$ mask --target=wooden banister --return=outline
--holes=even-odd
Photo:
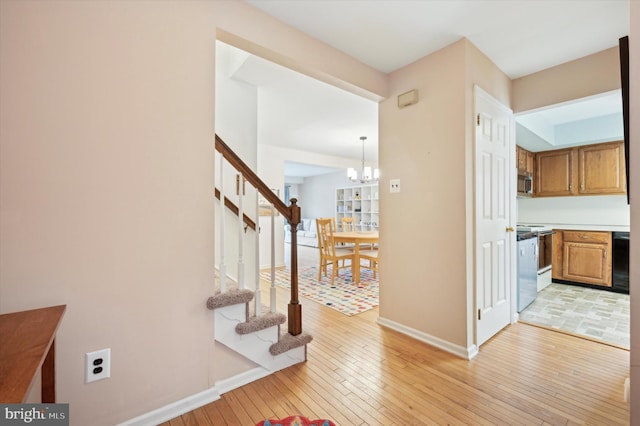
[[[215,138],[215,148],[250,184],[254,186],[263,197],[272,204],[277,211],[284,216],[292,230],[296,230],[301,218],[300,208],[297,204],[297,199],[291,199],[291,205],[287,206],[253,171],[216,133]],[[291,232],[291,298],[288,307],[288,333],[294,335],[298,335],[302,333],[302,323],[301,306],[298,299],[298,276],[297,253],[297,232]],[[219,191],[216,190],[218,199],[220,198]],[[227,199],[225,196],[225,205],[227,205]]]
[[[216,134],[216,140],[215,147],[234,168],[241,172],[244,178],[252,184],[263,196],[267,200],[274,205],[275,209],[283,215],[289,223],[291,220],[291,208],[284,203],[252,170],[248,165],[246,165],[234,151]]]
[[[232,213],[238,216],[239,210],[238,206],[225,196],[224,204]],[[243,222],[250,228],[255,231],[256,229],[256,223],[249,217],[243,212]],[[220,200],[220,190],[215,187],[215,197]]]

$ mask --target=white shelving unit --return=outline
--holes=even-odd
[[[377,183],[372,184],[340,188],[336,188],[336,220],[339,231],[341,229],[341,219],[344,217],[353,217],[357,230],[365,231],[372,230],[378,230],[379,222],[379,187]]]

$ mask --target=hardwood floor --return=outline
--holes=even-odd
[[[629,375],[629,351],[523,324],[511,325],[483,345],[476,359],[466,361],[376,324],[378,309],[351,317],[303,299],[303,326],[315,337],[308,348],[308,361],[222,395],[221,399],[163,424],[168,425],[218,425],[251,426],[266,418],[280,418],[299,413],[310,418],[329,418],[339,425],[580,425],[629,425],[629,405],[623,401],[623,382]],[[287,294],[278,290],[280,310],[286,313]]]

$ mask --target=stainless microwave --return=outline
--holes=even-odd
[[[523,173],[519,173],[517,181],[517,196],[531,196],[533,192],[533,180],[531,174]]]

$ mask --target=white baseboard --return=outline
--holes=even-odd
[[[220,399],[220,395],[267,376],[273,373],[261,367],[257,367],[253,369],[224,380],[217,381],[214,387],[172,403],[119,424],[116,426],[154,426],[170,420],[188,412]]]
[[[250,370],[227,379],[216,381],[215,388],[218,390],[220,395],[228,392],[274,373],[262,367],[257,367]]]
[[[117,426],[152,426],[160,424],[188,412],[196,409],[214,401],[220,399],[220,393],[215,386],[206,390],[174,402],[142,415],[118,424]]]
[[[467,348],[451,343],[447,341],[420,331],[386,318],[378,317],[377,322],[381,325],[392,329],[420,341],[448,352],[465,359],[473,359],[478,353],[477,345],[472,345]]]

